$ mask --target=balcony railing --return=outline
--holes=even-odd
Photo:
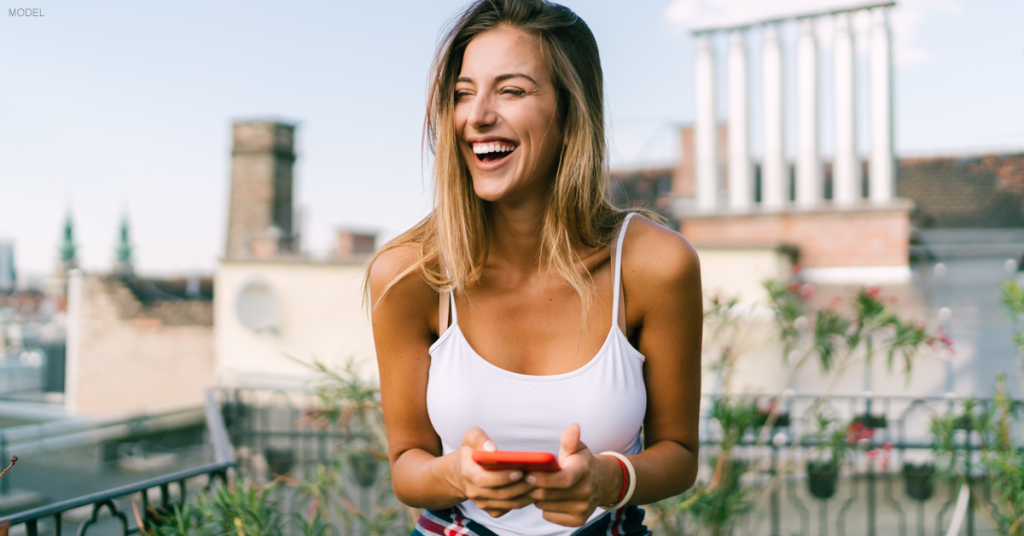
[[[996,534],[987,518],[994,505],[989,476],[984,470],[982,437],[965,418],[958,425],[951,445],[961,458],[959,473],[939,478],[929,425],[933,416],[983,415],[995,403],[992,399],[838,396],[827,398],[794,395],[783,399],[750,396],[739,398],[766,408],[773,399],[776,403],[759,426],[748,429],[731,452],[740,476],[734,485],[750,499],[751,507],[735,517],[733,533],[766,535],[887,534],[912,535],[945,534],[953,523],[960,525],[966,535]],[[217,479],[226,480],[228,469],[236,465],[231,445],[239,455],[238,469],[243,476],[266,480],[285,473],[298,480],[314,478],[320,466],[340,467],[344,473],[347,506],[366,516],[398,505],[386,481],[386,460],[356,456],[368,443],[369,432],[313,422],[322,400],[306,392],[247,389],[210,392],[204,412],[214,453],[214,463],[27,511],[0,520],[15,525],[24,524],[28,535],[49,532],[60,535],[62,515],[75,508],[91,506],[91,516],[79,524],[79,534],[87,533],[107,509],[125,535],[139,531],[135,516],[114,499],[137,496],[145,524],[151,520],[149,503],[167,508],[186,499],[186,481],[206,477],[200,484],[212,485]],[[833,487],[823,491],[816,475],[809,474],[806,463],[819,445],[811,438],[812,414],[824,407],[841,422],[858,418],[876,430],[859,436]],[[719,397],[705,396],[702,409],[699,481],[707,483],[715,470],[714,462],[721,452],[722,423],[712,417],[712,407]],[[656,534],[691,534],[698,528],[692,512],[678,508],[684,497],[650,506],[647,520]],[[339,534],[362,534],[366,518],[358,515],[338,521]],[[286,505],[295,497],[281,489]],[[971,489],[970,500],[962,500],[964,487]]]
[[[153,520],[152,506],[159,507],[167,511],[186,500],[188,483],[205,476],[207,489],[217,480],[226,482],[228,469],[235,467],[235,460],[225,427],[216,392],[207,392],[204,410],[208,437],[213,461],[194,468],[173,472],[157,477],[58,502],[0,518],[0,526],[8,526],[12,532],[21,524],[28,536],[36,536],[41,533],[62,535],[64,517],[70,511],[91,505],[91,515],[79,524],[77,534],[82,536],[101,519],[100,514],[105,508],[110,516],[118,520],[123,535],[137,533],[140,529],[133,512],[126,513],[117,501],[137,496],[140,506],[139,515],[145,524]],[[91,427],[82,430],[82,425],[52,425],[43,433],[27,438],[8,438],[0,430],[0,451],[13,440],[15,445],[23,447],[74,441],[83,435],[103,435],[104,431],[131,423],[92,423]],[[150,505],[151,498],[158,498],[158,504]]]
[[[982,509],[993,500],[982,466],[980,436],[967,428],[958,432],[955,446],[965,456],[967,473],[958,479],[944,479],[930,471],[934,462],[929,426],[932,415],[963,414],[966,398],[891,396],[887,397],[833,396],[820,403],[841,421],[870,417],[876,430],[858,444],[840,473],[832,495],[820,499],[812,492],[806,462],[817,446],[808,436],[810,411],[819,403],[819,397],[793,395],[778,403],[775,427],[759,427],[747,432],[734,450],[734,456],[746,462],[740,484],[756,499],[753,509],[739,518],[735,534],[800,535],[853,534],[884,535],[945,534],[954,516],[961,487],[965,480],[979,496],[969,501],[961,523],[967,535],[995,534]],[[349,454],[341,450],[352,437],[334,427],[322,428],[309,425],[308,410],[320,407],[317,399],[307,393],[249,389],[226,392],[228,427],[234,446],[244,448],[245,456],[239,461],[241,473],[266,478],[289,472],[296,478],[309,478],[317,467]],[[700,480],[709,481],[722,443],[721,426],[711,415],[711,405],[718,397],[706,396],[702,402]],[[688,513],[670,514],[672,526],[652,527],[656,534],[692,534],[693,520]],[[657,523],[669,523],[663,512],[669,508],[664,504],[650,509],[648,519],[658,518]],[[990,399],[975,399],[973,412],[983,412],[994,402]],[[748,396],[766,405],[772,397]],[[365,495],[379,497],[378,491],[367,489]],[[911,471],[923,465],[925,473]],[[359,474],[351,474],[352,481],[359,481]],[[391,505],[393,496],[384,499]],[[359,505],[359,497],[350,498]]]

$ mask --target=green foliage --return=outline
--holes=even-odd
[[[156,521],[147,533],[156,536],[169,536],[239,534],[247,536],[277,536],[284,533],[287,518],[270,496],[275,484],[260,485],[250,480],[232,482],[226,486],[217,488],[209,495],[199,495],[193,502],[175,506],[172,512],[165,515],[156,514]]]
[[[811,438],[815,447],[812,463],[818,466],[829,465],[829,464],[839,468],[848,457],[851,449],[850,439],[850,425],[842,423],[831,412],[819,411],[814,416],[815,428]]]
[[[347,533],[387,536],[409,534],[419,515],[419,511],[401,506],[394,498],[387,461],[387,444],[378,384],[356,374],[352,361],[337,371],[319,362],[306,365],[319,374],[318,379],[310,386],[318,404],[304,413],[305,424],[343,431],[344,440],[333,462],[307,471],[305,481],[284,477],[267,484],[260,484],[250,480],[234,481],[207,494],[199,494],[170,512],[156,515],[148,533],[154,536],[217,535],[246,536],[277,536],[283,534],[301,534],[305,536],[323,536],[342,533],[338,526],[344,524]]]
[[[918,349],[933,342],[934,338],[928,334],[925,324],[906,322],[893,316],[889,324],[893,329],[893,333],[888,345],[887,359],[888,367],[891,372],[894,359],[897,355],[902,357],[905,369],[909,375],[912,369],[913,358]]]
[[[850,320],[838,312],[828,307],[817,311],[814,327],[813,338],[813,347],[819,357],[822,369],[825,373],[830,371],[842,348],[851,324]]]
[[[879,287],[860,287],[848,301],[847,313],[835,307],[841,303],[837,297],[831,306],[814,309],[805,304],[805,298],[813,294],[813,286],[794,278],[789,284],[774,280],[765,281],[763,285],[769,296],[769,305],[773,312],[783,347],[783,362],[787,365],[791,351],[804,347],[805,356],[817,355],[823,372],[830,373],[841,369],[855,359],[861,358],[870,361],[879,349],[887,355],[890,372],[897,357],[902,360],[908,381],[914,358],[920,349],[941,340],[948,348],[952,344],[941,330],[938,335],[930,334],[926,324],[901,318],[882,296]],[[809,334],[808,341],[802,344],[804,325],[808,324],[806,318],[813,318],[813,326],[806,330]]]
[[[989,441],[983,441],[982,461],[990,477],[994,498],[991,513],[1002,534],[1017,536],[1024,536],[1024,465],[1024,458],[1016,445],[1012,435],[1012,424],[1018,420],[1020,405],[1007,397],[1005,389],[1005,375],[1000,375],[997,380],[997,386],[994,405],[987,414],[987,418],[977,423],[980,431],[988,437]]]
[[[1024,287],[1022,287],[1015,281],[1011,280],[1003,284],[1002,303],[1008,310],[1015,320],[1018,320],[1018,326],[1014,335],[1014,342],[1020,353],[1024,353],[1024,327],[1020,324],[1019,320],[1024,317]]]
[[[787,360],[800,335],[796,320],[803,316],[805,307],[800,291],[800,287],[777,280],[766,280],[763,285],[769,296],[769,302],[779,331],[778,335],[784,347],[783,359]]]
[[[719,422],[722,429],[721,445],[723,450],[729,450],[739,443],[747,430],[753,427],[758,415],[756,401],[751,398],[722,396],[714,401],[711,410],[711,417]]]
[[[709,534],[713,536],[726,536],[732,533],[742,516],[752,511],[755,505],[750,496],[751,490],[743,487],[707,489],[698,486],[679,496],[678,503],[676,510],[680,512],[688,512],[692,517],[694,524],[704,529]]]

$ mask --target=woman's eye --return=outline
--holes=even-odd
[[[526,91],[516,88],[505,88],[500,92],[503,94],[510,94],[516,96],[522,96],[526,94]]]
[[[458,102],[465,100],[469,95],[469,93],[465,91],[456,91],[454,97],[455,97],[455,101]]]

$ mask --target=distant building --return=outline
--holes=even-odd
[[[296,159],[294,143],[295,125],[271,121],[243,121],[233,124],[233,135],[230,198],[224,259],[233,260],[274,257],[281,253],[294,253],[295,237],[293,233],[293,167]]]
[[[11,292],[15,289],[17,281],[17,276],[14,259],[14,242],[6,240],[0,240],[0,292]]]
[[[184,405],[199,405],[204,389],[214,384],[213,281],[209,278],[198,280],[199,292],[190,294],[191,278],[160,279],[89,274],[76,270],[70,272],[65,390],[65,407],[74,415],[145,409],[149,410]]]
[[[133,249],[130,242],[130,236],[129,223],[126,215],[122,219],[118,235],[118,243],[115,250],[115,262],[114,273],[126,277],[131,277],[134,273],[134,268]]]
[[[74,234],[74,225],[70,209],[66,214],[62,232],[62,236],[58,252],[58,259],[54,266],[53,272],[48,285],[47,294],[63,305],[67,289],[66,275],[69,271],[78,267],[77,250]]]
[[[336,367],[355,359],[368,373],[376,368],[368,314],[363,310],[362,287],[366,261],[376,248],[376,234],[365,230],[338,229],[334,251],[328,259],[314,259],[300,253],[293,218],[293,176],[295,125],[263,121],[246,121],[233,124],[231,187],[225,255],[217,267],[215,282],[217,293],[214,307],[217,377],[222,385],[302,384],[312,376],[312,371],[295,360],[309,363],[315,360]]]

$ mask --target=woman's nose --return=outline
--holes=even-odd
[[[493,101],[488,94],[478,94],[471,102],[470,114],[468,120],[471,126],[478,128],[490,126],[494,124],[497,118],[497,114],[493,107]]]

